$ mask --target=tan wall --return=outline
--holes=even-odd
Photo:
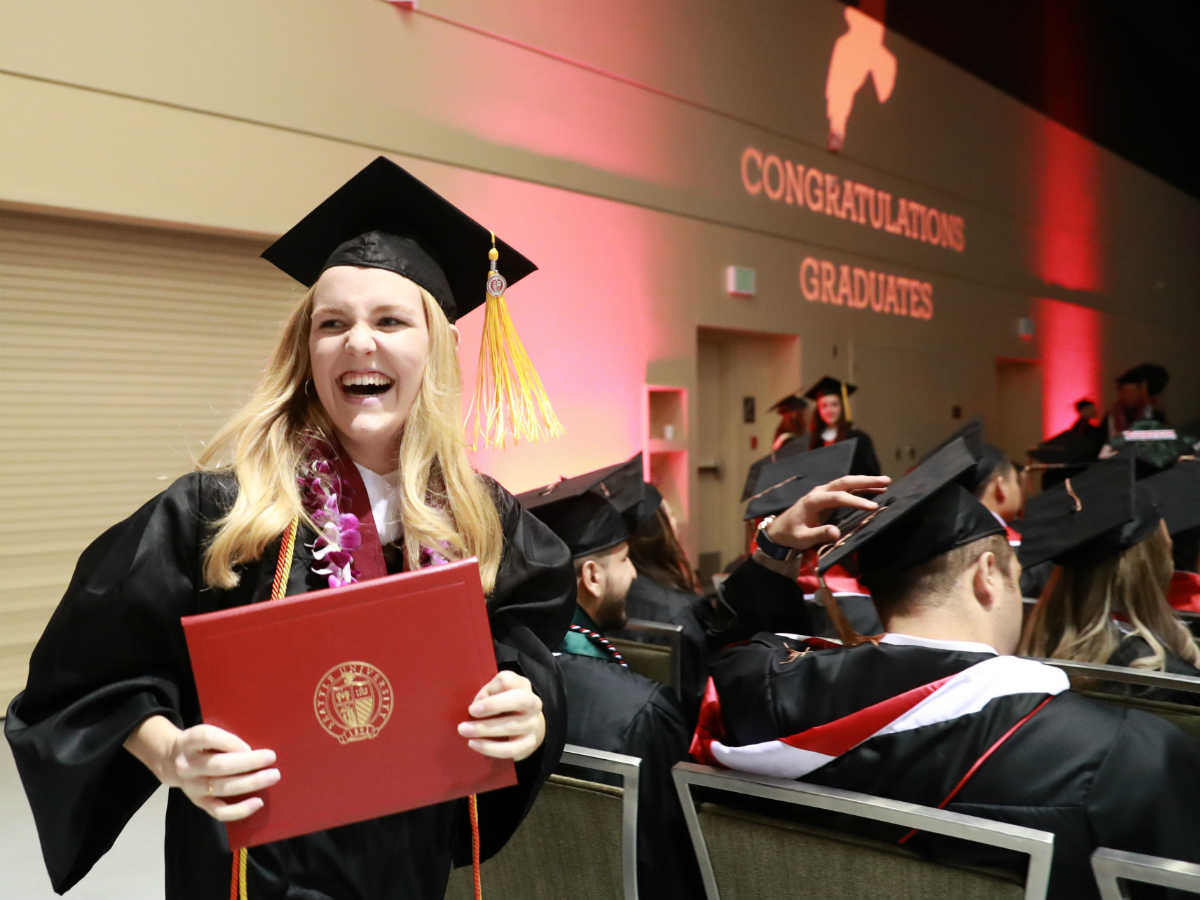
[[[697,328],[705,327],[800,335],[804,383],[826,373],[864,381],[856,412],[888,470],[898,470],[897,449],[922,450],[955,425],[949,409],[999,419],[996,357],[1035,358],[1046,348],[1017,338],[1015,324],[1041,296],[1089,306],[1103,314],[1103,399],[1115,369],[1153,358],[1173,371],[1167,406],[1177,422],[1200,414],[1200,255],[1200,203],[892,34],[885,40],[899,63],[895,92],[881,105],[869,82],[858,94],[842,154],[827,153],[824,87],[831,49],[846,27],[845,8],[832,0],[748,3],[731,0],[624,0],[588,5],[549,0],[423,0],[420,13],[403,13],[378,0],[169,3],[2,0],[0,9],[0,205],[182,229],[263,237],[278,234],[374,155],[385,151],[538,261],[542,270],[509,293],[513,316],[568,431],[557,443],[479,455],[480,464],[514,491],[623,458],[641,448],[644,382],[687,386],[695,424]],[[747,146],[963,216],[967,243],[961,254],[746,192],[738,165]],[[799,264],[807,256],[930,282],[936,304],[929,322],[804,300]],[[723,269],[733,263],[755,267],[760,288],[754,300],[733,299],[724,292]],[[481,322],[463,320],[468,384]],[[1005,435],[1030,431],[1006,412]],[[693,550],[697,523],[683,523]]]

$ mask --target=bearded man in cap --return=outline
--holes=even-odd
[[[1091,851],[1100,846],[1200,863],[1200,752],[1176,726],[1148,713],[1098,704],[1072,693],[1063,671],[1013,655],[1021,630],[1020,566],[999,522],[958,480],[972,476],[977,462],[960,437],[874,500],[859,497],[861,511],[835,528],[821,523],[831,490],[846,488],[845,481],[818,488],[777,520],[766,549],[830,543],[819,568],[844,563],[870,590],[886,632],[868,639],[842,628],[843,645],[764,632],[710,661],[711,680],[692,747],[693,757],[711,765],[805,781],[1050,831],[1055,834],[1049,897],[1098,898],[1089,863]],[[855,819],[854,830],[905,845],[938,862],[1024,869],[1026,858],[1011,851]],[[745,622],[771,620],[770,611],[800,603],[786,577],[768,581],[726,583],[725,599]],[[785,573],[790,561],[767,556],[754,564]],[[886,722],[880,727],[880,705],[886,702]],[[817,728],[821,741],[808,747]]]

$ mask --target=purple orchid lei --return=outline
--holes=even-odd
[[[306,462],[297,481],[301,494],[303,505],[319,528],[318,537],[311,546],[314,557],[323,566],[311,569],[316,574],[327,578],[329,587],[334,588],[358,582],[362,573],[353,567],[353,554],[362,544],[358,518],[354,514],[341,512],[340,503],[351,500],[352,490],[346,481],[338,476],[333,465],[326,459],[317,458]],[[442,552],[421,546],[418,561],[418,568],[445,565],[451,561]],[[442,551],[449,550],[449,544],[442,541]]]
[[[353,583],[359,580],[361,573],[353,567],[352,552],[362,546],[358,518],[350,513],[341,513],[339,503],[343,498],[349,500],[350,489],[348,484],[336,474],[334,467],[327,459],[317,459],[306,463],[297,481],[304,506],[319,529],[318,537],[311,546],[314,557],[323,566],[312,570],[315,574],[327,577],[329,587],[334,588]]]

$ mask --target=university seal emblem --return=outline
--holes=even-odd
[[[375,738],[386,723],[392,711],[394,698],[391,685],[384,673],[368,663],[360,661],[348,661],[333,667],[320,679],[314,697],[314,709],[318,720],[324,729],[342,744]]]

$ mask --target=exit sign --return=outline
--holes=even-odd
[[[753,268],[730,265],[726,270],[726,289],[731,296],[740,297],[755,297],[756,283],[756,274]]]

